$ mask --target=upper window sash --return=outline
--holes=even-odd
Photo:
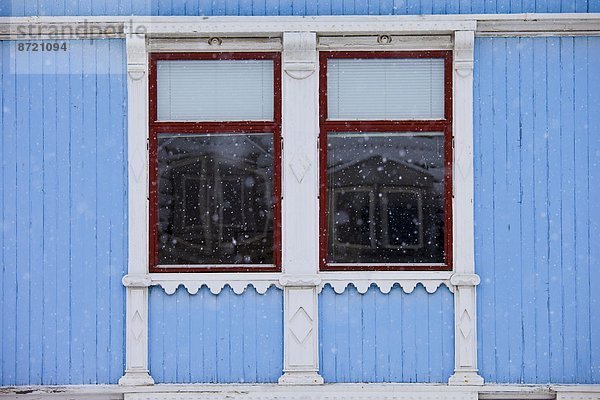
[[[322,87],[326,89],[326,101],[321,103],[322,117],[327,121],[443,121],[451,119],[451,100],[448,95],[452,90],[448,86],[452,82],[446,77],[451,76],[451,59],[448,51],[396,52],[362,52],[321,52],[321,66],[324,70],[321,81]]]
[[[277,53],[223,53],[215,60],[215,53],[153,53],[151,57],[155,96],[151,105],[151,122],[215,122],[274,121],[278,120],[275,90]]]

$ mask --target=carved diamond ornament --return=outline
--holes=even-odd
[[[464,310],[461,316],[459,326],[460,331],[464,338],[468,337],[471,331],[471,318],[467,310]]]
[[[472,164],[471,153],[469,150],[468,152],[461,148],[457,149],[456,162],[457,169],[462,179],[466,179],[468,177],[472,174]]]
[[[139,312],[137,310],[132,318],[131,325],[132,332],[134,336],[135,339],[139,341],[141,336],[143,332],[143,321],[141,316]]]
[[[291,170],[299,184],[301,183],[311,166],[311,161],[305,156],[295,155],[292,160],[289,164]]]
[[[298,310],[290,320],[289,326],[292,333],[299,342],[299,343],[303,343],[305,341],[312,330],[312,320],[306,312],[301,306]]]

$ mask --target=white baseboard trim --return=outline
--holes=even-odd
[[[160,384],[149,386],[93,385],[51,386],[30,386],[0,387],[0,399],[10,399],[31,400],[35,399],[88,400],[167,400],[234,399],[257,400],[275,399],[306,400],[380,400],[387,399],[416,400],[470,400],[485,399],[492,400],[511,399],[544,400],[548,399],[567,400],[600,400],[600,385],[529,385],[487,384],[480,386],[457,386],[442,384],[338,384],[321,385],[233,384]]]

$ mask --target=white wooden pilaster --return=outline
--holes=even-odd
[[[477,372],[477,354],[476,287],[481,279],[475,274],[474,263],[474,216],[473,139],[473,75],[474,53],[474,31],[456,31],[454,35],[453,97],[454,101],[454,150],[453,175],[454,199],[453,203],[454,273],[449,282],[454,286],[455,344],[455,370],[449,380],[449,384],[464,385],[483,385],[483,379]]]
[[[119,380],[119,385],[152,385],[154,382],[148,371],[148,291],[151,281],[148,271],[148,159],[147,151],[148,128],[148,74],[146,40],[144,35],[133,33],[138,32],[135,28],[126,34],[127,66],[128,116],[128,273],[123,279],[123,283],[126,287],[126,368],[124,376]]]
[[[316,46],[316,34],[312,32],[284,32],[283,38],[282,109],[282,125],[283,145],[282,162],[283,180],[282,223],[285,228],[282,235],[282,245],[283,275],[280,282],[284,289],[284,373],[279,380],[279,384],[320,384],[324,381],[318,373],[318,332],[317,289],[320,282],[318,275],[318,247],[319,243],[318,206],[318,152],[317,148],[318,132],[318,60]]]

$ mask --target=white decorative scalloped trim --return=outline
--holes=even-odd
[[[152,285],[162,287],[166,294],[173,295],[181,285],[187,290],[189,294],[194,295],[200,290],[202,286],[206,286],[212,294],[218,295],[225,286],[229,286],[235,294],[241,294],[246,290],[248,286],[253,286],[256,291],[260,294],[265,294],[271,286],[282,287],[279,282],[279,274],[241,273],[190,273],[186,274],[170,273],[162,273],[158,274],[150,274]]]
[[[349,285],[353,285],[359,293],[363,294],[367,292],[372,285],[376,285],[382,294],[388,294],[396,284],[407,294],[412,293],[418,284],[422,285],[428,293],[432,294],[436,292],[439,287],[443,284],[452,292],[454,291],[454,287],[450,284],[449,280],[389,280],[346,280],[324,281],[319,287],[319,292],[321,292],[324,286],[329,285],[338,294],[342,294]]]
[[[412,293],[418,284],[422,285],[429,294],[435,293],[440,286],[444,285],[454,294],[454,286],[451,282],[452,271],[434,272],[409,272],[403,271],[393,272],[373,271],[355,272],[324,272],[311,276],[291,276],[279,274],[243,273],[198,273],[182,274],[172,273],[150,274],[150,285],[161,286],[168,295],[174,294],[181,285],[192,295],[196,294],[202,286],[206,286],[215,295],[220,293],[225,286],[229,286],[235,294],[241,294],[251,285],[260,294],[264,294],[272,285],[280,289],[287,286],[317,287],[320,293],[325,285],[331,286],[337,294],[343,293],[349,285],[353,285],[362,294],[366,293],[373,284],[384,294],[388,294],[396,284],[407,294]]]
[[[231,282],[218,282],[214,281],[210,282],[185,281],[181,282],[165,281],[154,284],[162,287],[166,294],[171,295],[175,293],[179,286],[183,286],[187,290],[190,295],[194,295],[199,291],[202,286],[206,286],[212,294],[218,295],[225,286],[229,286],[235,294],[240,295],[246,290],[248,286],[253,286],[257,293],[264,295],[271,286],[281,287],[278,282],[268,282],[266,281],[250,282],[235,281]]]

